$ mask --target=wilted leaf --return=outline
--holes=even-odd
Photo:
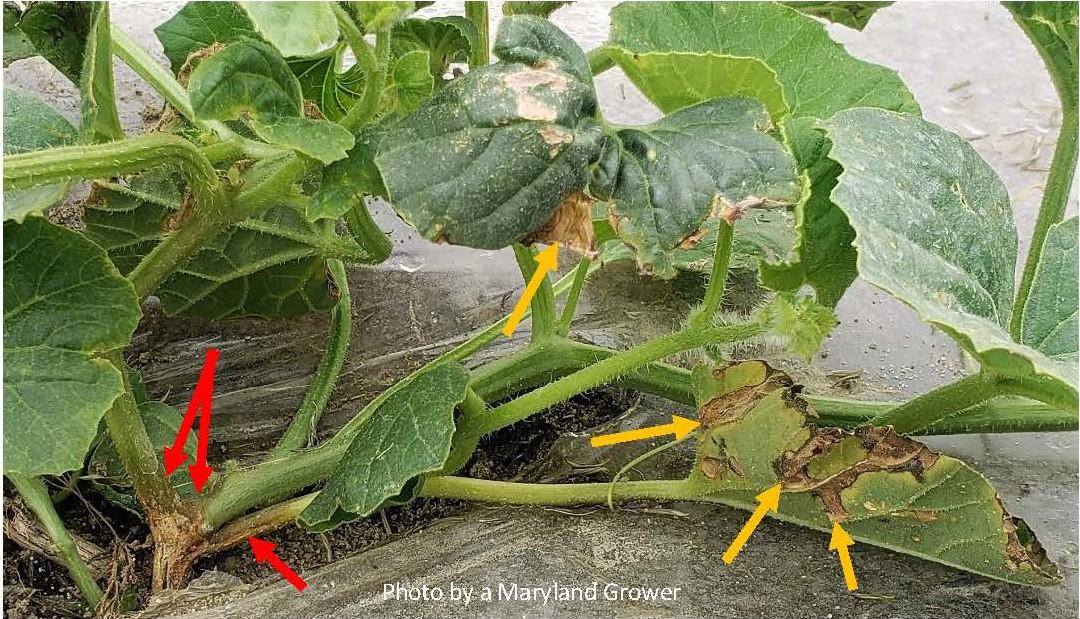
[[[71,144],[76,140],[76,131],[68,121],[45,102],[35,96],[14,88],[5,88],[4,93],[4,117],[3,140],[4,154],[16,154],[46,148]],[[60,201],[65,195],[68,183],[62,183],[19,190],[4,190],[4,220],[13,219],[20,222],[28,215],[38,213]]]
[[[256,41],[242,41],[231,44],[200,63],[191,74],[188,88],[193,109],[199,117],[211,120],[237,120],[244,116],[290,116],[297,117],[302,115],[302,93],[299,83],[282,57],[270,45]]]
[[[387,500],[399,495],[408,482],[419,475],[440,469],[448,457],[455,427],[454,412],[456,405],[464,400],[469,374],[460,364],[448,361],[421,373],[389,397],[360,428],[327,484],[314,500],[298,517],[303,526],[318,530],[325,530],[370,514]]]
[[[414,112],[388,128],[380,137],[375,160],[394,208],[426,238],[479,248],[503,248],[544,224],[565,197],[585,186],[587,165],[596,157],[600,127],[590,118],[596,104],[591,84],[577,77],[585,56],[568,37],[545,20],[531,17],[510,17],[503,21],[495,48],[503,62],[476,69],[448,84]]]
[[[477,39],[476,26],[469,20],[461,16],[447,16],[428,19],[408,18],[393,28],[391,42],[391,49],[395,57],[400,57],[413,50],[426,50],[430,55],[430,74],[437,79],[442,78],[451,63],[458,62],[463,63],[468,61],[471,50]]]
[[[178,73],[190,55],[216,43],[227,44],[243,39],[256,39],[260,38],[245,11],[234,2],[208,1],[194,1],[186,4],[171,18],[155,28],[155,32],[171,65],[173,72]]]
[[[1032,347],[1012,341],[1008,334],[1018,242],[1007,189],[992,169],[964,139],[916,116],[868,108],[843,111],[823,124],[833,144],[830,156],[844,168],[831,199],[845,211],[856,233],[859,276],[912,307],[923,320],[944,330],[981,363],[983,370],[1003,377],[1047,381],[1045,389],[1068,402],[1077,400],[1077,375],[1075,362],[1052,359]]]
[[[284,56],[308,56],[319,53],[334,46],[338,41],[340,35],[337,22],[329,2],[317,1],[256,1],[250,2],[239,2],[256,30]]]
[[[855,1],[807,0],[797,0],[783,3],[806,14],[822,18],[832,22],[841,24],[857,30],[863,30],[872,17],[878,10],[890,6],[894,2],[886,1]]]
[[[250,124],[253,131],[264,141],[290,148],[327,164],[346,157],[347,152],[354,144],[353,135],[343,127],[332,122],[301,117],[268,117],[263,120],[253,120]]]
[[[4,362],[4,470],[32,475],[57,474],[80,467],[101,419],[123,388],[121,373],[99,354],[127,345],[142,313],[133,286],[119,274],[103,251],[80,234],[34,216],[21,223],[4,222],[4,311],[3,332]]]
[[[1053,358],[1076,361],[1078,353],[1078,288],[1078,220],[1075,216],[1051,227],[1044,243],[1030,294],[1025,304],[1021,333],[1021,342]]]
[[[783,485],[776,518],[827,532],[838,521],[854,539],[998,579],[1026,585],[1050,585],[1059,581],[1058,572],[1024,522],[1009,515],[989,482],[961,461],[933,452],[913,439],[895,435],[889,428],[865,427],[852,432],[812,425],[814,418],[789,377],[759,361],[747,361],[716,370],[699,365],[693,377],[701,424],[697,462],[688,482],[703,499],[753,510],[757,494],[779,483]]]
[[[813,193],[796,206],[798,241],[793,263],[762,270],[764,283],[793,291],[805,282],[814,288],[819,302],[833,306],[856,276],[854,251],[849,244],[854,235],[842,212],[829,202],[828,194],[838,169],[824,158],[829,148],[821,133],[813,128],[814,119],[824,119],[843,109],[857,105],[912,112],[919,111],[914,99],[894,71],[856,59],[832,40],[819,22],[790,8],[770,3],[742,2],[629,3],[621,4],[612,11],[612,33],[605,49],[649,99],[667,113],[690,103],[735,94],[748,95],[765,101],[774,118],[785,109],[782,128],[793,150],[800,170],[808,173]],[[775,96],[779,87],[783,104]]]
[[[609,204],[609,218],[617,236],[634,249],[639,267],[663,278],[676,275],[676,250],[696,244],[708,217],[718,215],[723,208],[776,206],[793,203],[798,189],[793,161],[780,143],[767,134],[772,125],[764,108],[756,101],[742,97],[712,100],[681,109],[649,125],[619,129],[605,145],[590,181],[589,194]]]

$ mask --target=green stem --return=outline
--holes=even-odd
[[[179,167],[184,175],[201,210],[220,210],[226,203],[226,197],[218,179],[217,172],[199,149],[189,141],[171,134],[155,133],[101,144],[59,147],[5,156],[3,167],[5,189],[21,189],[35,186],[135,173],[152,168],[171,164]]]
[[[450,498],[481,502],[526,505],[564,506],[607,503],[610,489],[612,496],[623,499],[682,500],[694,500],[701,494],[684,480],[652,480],[617,483],[612,490],[610,483],[566,484],[534,484],[484,480],[450,476],[427,477],[420,491],[420,496],[435,498]]]
[[[490,48],[488,2],[468,0],[465,4],[465,16],[475,24],[477,32],[476,42],[471,52],[469,63],[471,68],[477,68],[489,64],[490,60],[489,52]]]
[[[700,328],[710,324],[722,303],[725,293],[733,239],[733,226],[722,219],[718,219],[718,234],[714,254],[712,270],[702,305],[696,310],[690,320],[691,325]]]
[[[185,89],[173,76],[171,72],[160,65],[136,42],[114,24],[110,32],[113,53],[148,83],[179,113],[196,127],[204,131],[211,131],[217,129],[195,115]],[[227,129],[229,135],[221,137],[231,137],[232,132]]]
[[[743,324],[702,329],[688,328],[644,343],[628,350],[617,353],[583,369],[492,409],[475,428],[476,433],[484,435],[512,424],[588,390],[613,381],[647,364],[683,351],[714,343],[741,341],[761,333],[765,327],[752,322]]]
[[[577,305],[586,279],[590,271],[590,265],[592,261],[587,257],[583,257],[579,262],[575,269],[573,282],[569,292],[556,328],[556,335],[563,337],[567,336],[571,328]]]
[[[377,224],[372,217],[365,203],[363,198],[358,198],[353,206],[344,215],[345,222],[352,237],[362,247],[369,257],[365,264],[378,264],[388,259],[392,251],[392,243],[389,237]]]
[[[555,334],[556,322],[554,294],[551,285],[550,280],[545,273],[543,278],[531,301],[532,316],[531,323],[531,342],[539,342],[550,338]],[[531,282],[536,273],[537,265],[535,258],[535,253],[532,248],[515,242],[512,246],[516,260],[526,286]]]
[[[942,386],[911,400],[872,419],[869,423],[876,426],[892,426],[897,433],[908,434],[921,430],[937,421],[969,407],[985,402],[1004,393],[996,383],[982,374],[975,374]]]
[[[1020,341],[1025,306],[1033,285],[1036,269],[1040,261],[1043,246],[1050,227],[1063,220],[1076,169],[1078,152],[1078,114],[1076,106],[1063,108],[1063,118],[1057,144],[1049,173],[1017,294],[1014,302],[1010,324],[1010,331],[1014,340]]]
[[[616,63],[602,46],[591,50],[587,53],[587,57],[592,75],[596,76],[614,67]]]
[[[339,293],[339,298],[333,310],[327,348],[318,366],[315,376],[298,411],[275,448],[268,455],[271,460],[286,456],[291,452],[308,446],[342,368],[348,349],[352,325],[352,312],[351,297],[344,265],[340,260],[329,260],[328,266],[333,282]]]
[[[57,513],[45,486],[39,478],[15,472],[7,472],[6,475],[30,509],[34,512],[45,528],[53,544],[57,556],[67,569],[91,611],[95,611],[102,598],[102,592],[86,564],[80,556],[75,542]]]
[[[343,127],[354,133],[370,121],[375,115],[386,76],[386,65],[376,58],[374,51],[364,38],[363,33],[345,9],[335,2],[332,6],[339,26],[355,56],[358,65],[365,76],[363,93],[339,122]]]

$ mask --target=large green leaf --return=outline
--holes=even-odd
[[[210,1],[196,1],[187,3],[171,18],[155,28],[155,32],[171,65],[173,71],[178,73],[190,55],[218,43],[227,44],[243,39],[256,39],[260,38],[246,12],[234,2]]]
[[[467,62],[472,48],[476,43],[478,35],[474,23],[463,16],[447,16],[428,19],[409,18],[395,26],[392,32],[391,47],[394,56],[400,57],[413,50],[426,50],[430,55],[430,74],[437,79],[442,78],[452,62]]]
[[[879,10],[894,3],[889,1],[817,0],[796,0],[783,3],[804,13],[844,25],[857,30],[863,30],[874,14]]]
[[[820,302],[834,305],[856,276],[854,250],[849,246],[853,234],[842,212],[827,200],[837,169],[825,159],[829,146],[813,122],[855,105],[911,112],[919,111],[914,99],[894,71],[852,57],[830,37],[820,22],[786,6],[755,2],[726,3],[722,2],[647,3],[632,2],[619,5],[612,12],[612,33],[605,49],[649,99],[666,113],[690,103],[730,95],[750,95],[765,102],[774,118],[783,117],[783,129],[792,147],[800,169],[808,174],[813,193],[797,205],[798,246],[791,263],[763,270],[763,280],[776,288],[794,289],[805,283],[813,287]]]
[[[565,197],[585,186],[587,166],[598,155],[599,127],[591,117],[596,105],[584,55],[571,39],[545,20],[524,16],[504,19],[494,48],[501,62],[474,70],[448,84],[418,109],[382,133],[375,160],[394,208],[426,238],[479,248],[502,248],[544,225]]]
[[[265,43],[249,40],[232,43],[200,63],[191,74],[188,88],[193,109],[200,118],[215,120],[237,120],[244,116],[302,116],[302,92],[299,83],[286,62],[275,49]]]
[[[223,318],[243,315],[290,316],[328,309],[333,303],[323,261],[328,258],[339,258],[347,261],[361,259],[361,250],[351,239],[338,236],[325,226],[308,224],[302,214],[287,206],[275,206],[259,217],[243,221],[223,231],[209,241],[180,269],[167,279],[155,292],[167,313]],[[180,179],[158,173],[149,173],[129,180],[126,184],[102,183],[95,189],[96,198],[85,214],[86,234],[106,250],[123,273],[129,271],[163,238],[180,212],[183,198]]]
[[[265,40],[274,45],[283,56],[307,56],[319,53],[334,46],[338,41],[339,35],[338,25],[330,3],[321,1],[278,1],[272,2],[260,1],[238,2],[246,12],[250,21]]]
[[[697,462],[688,482],[703,499],[754,510],[756,495],[780,482],[783,488],[775,518],[827,532],[838,521],[855,540],[934,561],[1001,580],[1028,585],[1050,585],[1059,581],[1058,571],[1023,521],[1008,515],[992,486],[978,473],[959,460],[930,451],[926,446],[881,427],[864,427],[853,432],[812,425],[813,417],[790,378],[759,361],[747,361],[716,370],[699,365],[693,377],[701,424]]]
[[[857,249],[860,276],[912,307],[922,319],[944,330],[981,363],[984,371],[1011,378],[1045,381],[1045,388],[1056,397],[1075,402],[1077,398],[1076,363],[1050,358],[1034,348],[1011,340],[1008,330],[1014,287],[1017,241],[1007,189],[991,168],[964,139],[916,116],[869,108],[859,108],[841,112],[823,124],[833,144],[830,156],[844,168],[831,199],[845,211],[857,235],[854,244]]]
[[[589,185],[589,194],[609,204],[609,218],[618,236],[635,250],[639,267],[664,278],[676,275],[676,250],[696,243],[707,218],[735,205],[779,206],[793,202],[798,191],[794,163],[781,144],[766,133],[772,128],[767,112],[759,102],[744,98],[714,99],[679,110],[650,125],[619,129],[605,145]]]
[[[3,149],[5,155],[14,154],[73,143],[77,136],[75,129],[68,121],[44,101],[35,96],[13,88],[6,88],[3,95],[4,105]],[[28,215],[40,212],[60,201],[65,195],[68,183],[61,183],[20,190],[4,190],[4,220],[13,219],[20,222]]]
[[[119,274],[103,251],[80,234],[34,216],[20,224],[9,221],[4,223],[4,469],[32,475],[57,474],[80,467],[105,412],[124,388],[120,372],[99,354],[127,345],[142,313],[133,286]]]
[[[1048,232],[1036,270],[1031,291],[1025,305],[1020,339],[1025,344],[1040,351],[1050,357],[1075,362],[1078,354],[1078,288],[1078,220],[1075,216],[1070,219],[1052,226]]]
[[[1003,2],[1031,40],[1042,57],[1055,84],[1065,107],[1075,109],[1078,104],[1077,98],[1080,87],[1080,76],[1078,66],[1078,31],[1078,4],[1074,2]]]
[[[448,457],[455,427],[454,412],[456,405],[464,400],[470,374],[457,362],[446,362],[421,373],[386,399],[360,428],[327,484],[314,500],[299,516],[300,523],[310,528],[324,530],[370,514],[387,500],[397,496],[411,479],[419,475],[440,469]]]

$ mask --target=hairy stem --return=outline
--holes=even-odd
[[[102,592],[86,564],[79,554],[75,541],[67,530],[55,509],[46,486],[39,478],[9,471],[6,475],[27,505],[35,514],[43,525],[53,544],[56,554],[67,569],[83,597],[93,612],[101,601]]]
[[[384,62],[376,58],[374,51],[364,38],[363,33],[345,9],[335,2],[332,6],[339,26],[355,56],[358,64],[365,77],[363,93],[339,122],[345,128],[354,133],[370,121],[376,113],[380,95],[386,78],[386,67]]]
[[[439,476],[426,478],[419,494],[425,497],[452,498],[480,502],[527,505],[561,506],[608,503],[609,492],[613,497],[623,499],[694,500],[700,494],[684,480],[654,480],[622,482],[613,487],[608,483],[566,484],[534,484],[484,480],[450,476]]]
[[[532,316],[531,321],[531,341],[535,343],[550,338],[555,332],[556,323],[555,306],[555,300],[550,281],[545,272],[543,278],[531,301]],[[536,273],[537,265],[535,258],[535,253],[532,248],[515,242],[512,247],[519,268],[526,286],[531,282]]]
[[[319,419],[324,411],[345,359],[348,348],[352,325],[352,312],[351,297],[344,265],[340,260],[329,260],[327,266],[340,297],[333,310],[327,348],[319,364],[314,378],[297,413],[276,446],[268,455],[271,460],[287,456],[290,452],[309,446]]]
[[[869,423],[876,426],[892,426],[897,433],[906,434],[918,431],[956,412],[987,401],[1004,393],[996,383],[982,374],[975,374],[937,388],[873,418]]]
[[[568,335],[572,325],[578,302],[582,292],[585,281],[590,271],[590,265],[592,261],[587,257],[582,257],[574,271],[574,278],[556,328],[556,335],[563,337]]]
[[[465,16],[473,22],[477,31],[477,37],[469,59],[470,68],[475,68],[487,65],[490,61],[489,49],[490,51],[488,2],[468,0],[465,4]]]
[[[689,323],[699,328],[709,325],[720,307],[724,297],[726,286],[733,240],[733,227],[721,218],[718,222],[718,233],[713,261],[713,265],[705,295],[702,304],[694,313]]]
[[[209,536],[197,550],[198,555],[205,555],[221,551],[242,543],[250,536],[256,536],[268,533],[294,523],[297,517],[314,499],[318,493],[309,494],[276,504],[235,520]]]
[[[195,115],[185,89],[173,76],[171,72],[160,65],[136,42],[120,29],[113,25],[110,32],[113,53],[148,83],[179,113],[196,127],[205,131],[213,130],[210,125]]]
[[[356,202],[343,216],[351,236],[367,253],[369,257],[365,264],[378,264],[388,259],[392,251],[392,244],[390,239],[387,235],[377,224],[372,217],[365,203],[363,198],[359,198]]]
[[[587,57],[591,72],[594,76],[602,73],[614,67],[616,63],[609,53],[601,46],[592,50],[587,53]]]

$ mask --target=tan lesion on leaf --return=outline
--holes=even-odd
[[[1012,517],[1004,507],[999,496],[995,495],[994,499],[997,509],[1002,513],[1002,529],[1006,537],[1006,567],[1011,570],[1018,570],[1024,565],[1029,565],[1037,572],[1049,578],[1060,578],[1060,574],[1056,565],[1050,560],[1042,546],[1023,520]]]
[[[564,247],[589,257],[595,257],[596,253],[592,221],[592,211],[594,200],[581,191],[575,191],[567,196],[558,206],[549,220],[541,227],[526,237],[522,242],[549,244],[557,241]]]
[[[513,95],[517,116],[524,119],[551,122],[557,121],[558,111],[554,106],[537,96],[537,91],[542,88],[547,90],[551,95],[558,95],[567,91],[569,87],[569,81],[568,77],[558,72],[546,69],[523,68],[519,70],[507,72],[502,78],[504,84]]]
[[[794,383],[785,373],[774,369],[761,361],[744,361],[738,365],[755,364],[760,365],[761,373],[759,379],[743,385],[729,392],[712,398],[700,407],[699,416],[703,431],[725,424],[739,421],[764,397],[775,390],[792,388]],[[730,366],[713,369],[714,376],[720,379]]]

